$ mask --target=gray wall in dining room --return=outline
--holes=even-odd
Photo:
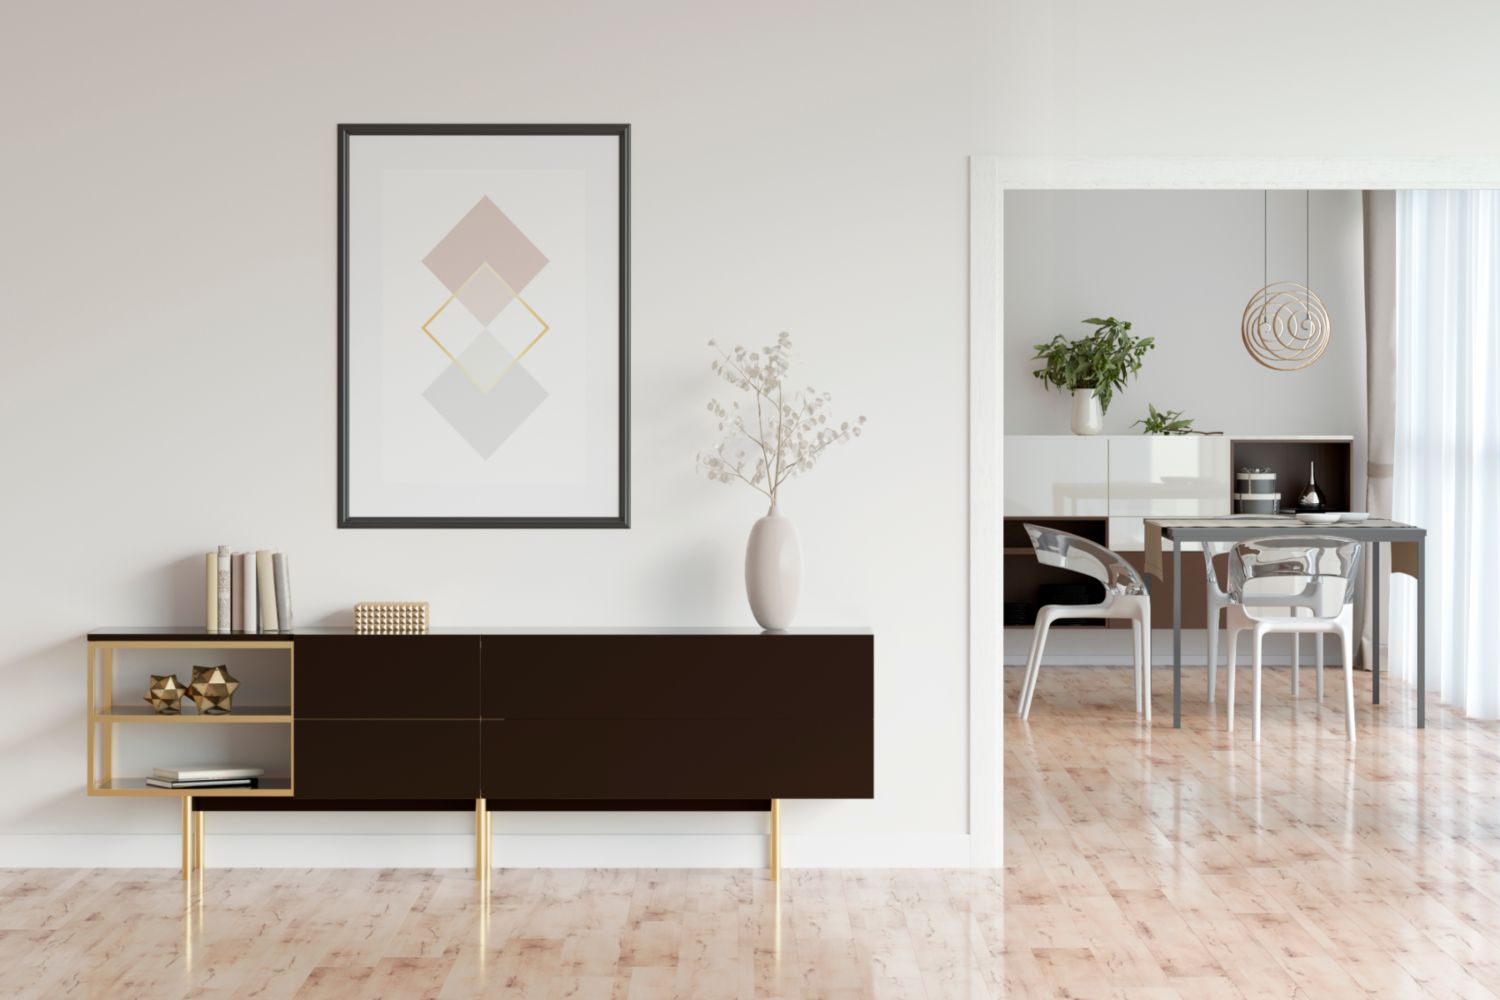
[[[1138,379],[1116,397],[1104,420],[1106,434],[1138,433],[1130,424],[1146,415],[1148,401],[1161,409],[1180,409],[1195,420],[1195,428],[1237,434],[1355,434],[1357,495],[1363,496],[1365,377],[1361,200],[1359,191],[1316,191],[1310,195],[1310,232],[1304,231],[1305,192],[1271,191],[1266,214],[1261,191],[1008,191],[1004,206],[1005,433],[1010,434],[1069,434],[1070,400],[1032,377],[1034,346],[1059,332],[1073,338],[1089,332],[1082,318],[1112,315],[1133,322],[1133,333],[1157,339]],[[1273,372],[1256,363],[1241,344],[1240,321],[1247,301],[1263,283],[1263,246],[1271,279],[1305,280],[1308,236],[1311,248],[1311,286],[1326,303],[1332,322],[1332,341],[1325,355],[1309,369],[1290,373]]]

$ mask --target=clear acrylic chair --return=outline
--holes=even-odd
[[[1211,706],[1216,703],[1217,676],[1220,657],[1219,652],[1220,612],[1234,603],[1225,589],[1221,586],[1215,565],[1215,559],[1233,550],[1233,544],[1224,542],[1203,542],[1203,547],[1206,578],[1208,701]],[[1294,696],[1300,693],[1300,656],[1301,632],[1292,635],[1291,658],[1291,685]],[[1320,703],[1324,695],[1324,635],[1317,634],[1316,639],[1316,695]],[[1296,607],[1304,598],[1293,597],[1278,598],[1280,607]]]
[[[1332,633],[1340,637],[1345,684],[1346,734],[1352,743],[1355,739],[1352,655],[1353,602],[1363,546],[1352,539],[1329,536],[1284,536],[1250,540],[1236,545],[1230,551],[1227,619],[1228,641],[1228,729],[1233,732],[1237,641],[1240,631],[1251,631],[1253,680],[1252,739],[1261,740],[1261,674],[1263,637],[1269,633],[1316,634],[1321,647],[1322,635]]]
[[[1105,586],[1105,601],[1090,605],[1050,605],[1040,608],[1036,620],[1034,637],[1017,711],[1023,720],[1029,716],[1044,648],[1051,624],[1061,618],[1129,619],[1133,624],[1136,711],[1151,720],[1150,663],[1150,601],[1142,577],[1123,557],[1099,544],[1058,529],[1026,523],[1025,528],[1040,563],[1090,576]]]

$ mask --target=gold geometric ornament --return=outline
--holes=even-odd
[[[241,684],[227,670],[225,665],[210,666],[194,666],[192,680],[189,690],[192,698],[201,714],[226,714],[232,711],[232,695]]]
[[[428,634],[431,615],[428,602],[358,602],[354,607],[354,630],[356,634]]]
[[[1286,372],[1304,369],[1317,361],[1327,350],[1331,337],[1331,319],[1323,302],[1308,286],[1293,280],[1269,283],[1250,298],[1242,317],[1242,339],[1247,350],[1258,363],[1273,370]]]
[[[179,714],[181,710],[181,700],[185,692],[178,679],[174,675],[151,675],[148,691],[144,697],[157,713],[166,715]]]

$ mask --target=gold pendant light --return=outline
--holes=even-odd
[[[1310,287],[1310,192],[1306,193],[1305,242],[1307,253],[1308,282],[1285,281],[1268,282],[1268,192],[1263,197],[1263,287],[1252,296],[1243,312],[1241,332],[1244,345],[1254,360],[1265,367],[1279,371],[1296,371],[1312,365],[1325,353],[1331,338],[1331,320],[1323,301]]]

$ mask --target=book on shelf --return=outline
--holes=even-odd
[[[286,555],[278,551],[273,554],[273,567],[277,615],[280,628],[284,631],[291,631],[293,627],[292,622],[291,599],[289,587],[289,566]]]
[[[153,769],[152,777],[161,780],[175,781],[228,780],[240,780],[258,778],[264,774],[264,769],[257,767],[196,765],[180,767],[158,767]]]
[[[145,784],[149,787],[168,789],[219,788],[246,788],[253,789],[259,787],[259,779],[253,778],[206,780],[171,780],[152,777],[146,779]]]
[[[234,554],[231,558],[231,630],[237,632],[244,630],[242,596],[244,588],[243,571],[243,562],[239,554]]]
[[[260,549],[255,552],[257,588],[258,586],[258,605],[260,613],[260,631],[265,632],[274,632],[279,631],[272,551],[267,549]]]
[[[237,553],[236,558],[241,564],[241,573],[242,587],[239,597],[241,610],[242,630],[247,633],[256,633],[260,631],[260,623],[258,605],[257,561],[255,552]]]
[[[283,552],[265,549],[232,554],[228,546],[219,546],[216,552],[206,553],[205,560],[206,629],[210,632],[276,633],[292,631],[292,610],[289,579],[289,561]]]
[[[216,578],[217,589],[216,593],[217,607],[216,615],[217,631],[228,633],[231,629],[231,552],[228,545],[219,545],[215,554],[217,571]]]

